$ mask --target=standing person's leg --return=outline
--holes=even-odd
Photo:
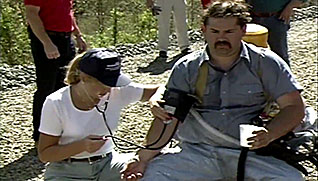
[[[280,56],[289,65],[290,65],[288,53],[287,33],[290,27],[290,25],[285,23],[277,17],[275,16],[271,16],[273,17],[263,17],[265,18],[259,17],[253,17],[253,22],[261,25],[266,27],[267,28],[269,33],[268,38],[268,43],[270,47],[270,49]]]
[[[62,76],[65,75],[64,70],[61,69],[61,65],[63,66],[67,65],[70,60],[75,56],[75,52],[74,46],[70,49],[74,49],[74,50],[70,51],[71,56],[65,56],[66,49],[65,45],[61,46],[60,44],[65,43],[64,38],[60,39],[62,37],[55,37],[51,36],[52,40],[59,49],[61,56],[57,59],[48,59],[44,51],[43,45],[39,40],[33,33],[30,29],[29,34],[31,42],[31,48],[35,66],[36,68],[36,81],[37,89],[34,95],[33,106],[33,129],[34,127],[33,133],[33,137],[34,141],[39,141],[39,132],[38,130],[40,123],[42,107],[47,95],[64,86]],[[69,59],[64,59],[65,57],[69,57]]]
[[[34,141],[38,141],[39,139],[39,132],[38,130],[40,123],[41,114],[42,106],[45,100],[46,96],[53,92],[54,90],[56,77],[58,68],[58,64],[56,59],[52,59],[52,60],[47,58],[43,48],[42,44],[34,34],[30,31],[31,48],[35,66],[36,70],[36,81],[37,89],[34,95],[33,104],[33,126],[34,130],[33,133],[33,137]]]
[[[159,15],[158,16],[158,40],[159,38],[158,45],[159,51],[167,52],[168,50],[169,43],[170,27],[170,20],[172,8],[172,0],[158,0],[157,3],[157,4],[161,9],[161,11]]]
[[[289,24],[285,24],[284,21],[280,20],[276,17],[270,17],[272,18],[268,19],[269,22],[267,23],[269,28],[269,37],[268,42],[272,50],[276,53],[282,58],[283,58],[285,62],[289,65],[290,65],[288,53],[288,48],[287,33],[290,27],[290,25]]]
[[[74,43],[72,39],[71,40],[71,35],[67,36],[64,38],[58,40],[60,41],[55,43],[58,45],[60,54],[61,54],[61,58],[59,60],[59,68],[57,72],[56,79],[55,90],[57,90],[65,86],[64,80],[66,75],[66,67],[69,63],[75,56],[76,52]]]
[[[174,14],[174,19],[176,30],[178,41],[179,46],[181,51],[182,51],[188,48],[190,43],[188,38],[187,31],[188,30],[186,14],[186,4],[185,0],[174,0],[173,10]]]

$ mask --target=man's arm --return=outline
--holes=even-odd
[[[77,43],[78,51],[79,49],[78,53],[81,53],[87,50],[87,45],[83,38],[80,30],[77,24],[76,19],[73,14],[72,18],[72,22],[74,29],[72,33],[75,37]]]
[[[296,8],[301,7],[303,4],[304,0],[291,0],[283,10],[279,17],[279,19],[283,20],[286,22],[284,23],[289,23],[290,19],[293,14],[293,9]]]
[[[28,5],[26,5],[26,17],[29,24],[32,30],[32,31],[37,37],[40,40],[44,47],[44,50],[48,59],[54,59],[59,57],[60,55],[58,49],[51,40],[46,32],[42,21],[40,17],[39,16],[40,7],[36,6]]]
[[[298,126],[301,122],[305,114],[304,107],[304,103],[300,94],[298,91],[295,91],[281,96],[276,100],[280,108],[280,112],[270,123],[267,127],[267,132],[263,131],[258,132],[256,136],[249,139],[256,141],[252,145],[252,149],[255,149],[267,146],[271,142],[285,135],[292,130]]]
[[[122,178],[126,179],[127,180],[136,180],[141,178],[142,177],[145,170],[149,161],[153,158],[159,154],[161,149],[155,150],[142,149],[137,152],[137,154],[135,160],[129,163],[126,168],[122,173]],[[163,130],[164,125],[161,119],[156,118],[153,122],[149,130],[145,140],[145,144],[148,145],[153,143],[159,138],[162,128]],[[172,119],[171,123],[167,125],[167,127],[163,135],[159,141],[155,144],[149,147],[152,148],[157,148],[162,146],[168,143],[170,139],[174,132],[176,126],[177,126],[178,122],[176,119]]]
[[[273,140],[277,139],[291,131],[299,125],[304,117],[305,113],[304,106],[305,108],[304,103],[300,94],[299,91],[295,91],[281,96],[277,99],[277,102],[280,108],[280,112],[271,122],[267,127],[268,130],[271,135],[272,133]]]

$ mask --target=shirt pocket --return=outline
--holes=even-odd
[[[261,85],[257,84],[250,84],[246,85],[242,85],[238,86],[233,90],[235,91],[234,95],[235,100],[241,104],[242,105],[250,106],[251,105],[261,104],[266,100],[265,97],[264,93],[263,88]]]

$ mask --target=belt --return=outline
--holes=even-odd
[[[50,31],[46,31],[48,35],[59,36],[70,36],[72,32],[62,32]]]
[[[90,164],[91,164],[104,158],[110,156],[111,152],[107,153],[102,155],[94,156],[86,158],[68,158],[61,161],[70,162],[86,162]]]
[[[269,13],[266,12],[262,13],[258,12],[253,12],[252,11],[251,16],[258,17],[268,17],[277,16],[281,13],[279,12],[267,12]]]

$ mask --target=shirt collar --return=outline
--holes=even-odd
[[[242,47],[240,55],[240,59],[246,60],[246,61],[250,62],[250,58],[248,49],[247,48],[247,44],[243,41],[241,41],[242,46],[240,47]]]

